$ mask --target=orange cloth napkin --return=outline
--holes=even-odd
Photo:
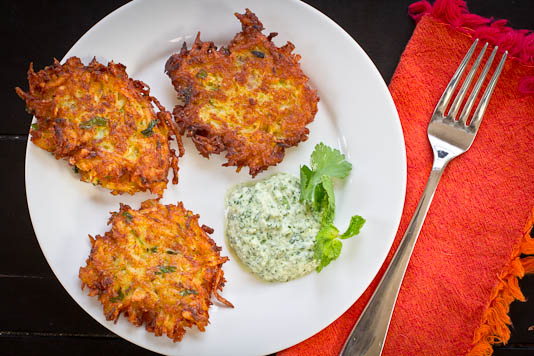
[[[383,352],[384,356],[492,355],[492,343],[507,342],[510,334],[508,312],[511,301],[524,299],[517,282],[527,272],[534,269],[534,249],[534,240],[530,235],[533,223],[534,205],[534,34],[524,30],[513,30],[506,26],[506,21],[493,21],[468,12],[463,0],[437,0],[433,5],[421,0],[410,7],[410,13],[418,24],[404,52],[390,85],[390,91],[398,109],[406,143],[408,176],[404,212],[394,244],[384,265],[371,285],[349,310],[331,325],[307,340],[279,353],[280,356],[307,355],[337,355],[353,326],[369,299],[399,243],[418,202],[429,174],[433,158],[426,131],[430,117],[440,96],[458,65],[476,37],[509,52],[509,56],[483,120],[478,134],[470,150],[450,163],[442,178],[414,251],[402,285]]]

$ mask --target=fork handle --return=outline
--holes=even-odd
[[[392,260],[373,295],[350,334],[339,356],[379,356],[383,348],[385,339],[396,300],[409,260],[435,191],[447,162],[443,162],[438,166],[434,165],[419,203],[406,231]]]

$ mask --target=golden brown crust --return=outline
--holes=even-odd
[[[56,60],[53,65],[35,73],[31,63],[28,73],[29,89],[27,93],[16,87],[17,94],[26,101],[27,107],[37,118],[37,124],[31,130],[31,139],[34,144],[54,154],[57,159],[63,158],[79,172],[82,181],[91,182],[112,190],[112,194],[131,193],[148,190],[161,196],[167,185],[168,169],[172,168],[174,172],[173,182],[177,183],[178,158],[170,148],[171,131],[176,131],[171,114],[151,95],[147,84],[129,78],[123,65],[111,62],[106,66],[94,60],[86,67],[78,57],[71,57],[62,65]],[[176,135],[181,156],[183,152],[180,135]],[[152,104],[155,104],[159,111],[154,111]]]
[[[140,326],[144,323],[147,331],[153,332],[158,336],[165,334],[175,341],[180,341],[185,333],[185,328],[195,325],[203,332],[209,321],[208,310],[212,293],[219,301],[233,308],[230,302],[218,295],[218,290],[222,290],[225,280],[223,276],[222,266],[229,258],[220,256],[220,249],[205,231],[207,227],[200,227],[198,223],[199,216],[185,209],[181,202],[176,205],[163,205],[154,200],[142,202],[140,210],[132,210],[129,206],[121,204],[120,211],[113,213],[109,221],[112,229],[103,236],[90,237],[92,248],[86,266],[80,268],[79,275],[82,282],[82,288],[89,287],[89,296],[97,296],[103,307],[106,319],[116,321],[122,313],[133,325]]]
[[[219,49],[211,42],[202,42],[198,35],[190,51],[185,44],[180,53],[172,55],[168,60],[165,68],[179,97],[181,103],[175,107],[173,113],[182,134],[191,137],[198,151],[205,157],[226,151],[227,166],[248,167],[252,176],[283,160],[285,149],[307,139],[309,131],[305,126],[312,122],[317,111],[318,95],[308,85],[308,77],[301,71],[299,63],[300,56],[292,53],[294,46],[289,42],[279,49],[271,40],[277,33],[272,33],[267,37],[261,33],[263,25],[248,8],[245,14],[236,14],[242,24],[242,31],[236,35],[227,48],[223,47]]]

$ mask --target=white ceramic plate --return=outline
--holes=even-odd
[[[218,45],[227,43],[241,27],[234,14],[250,7],[264,24],[266,33],[279,32],[274,42],[282,46],[288,39],[296,45],[296,53],[302,55],[301,66],[320,95],[319,109],[315,120],[309,127],[311,132],[308,141],[288,150],[283,163],[256,177],[260,179],[281,170],[298,176],[299,164],[307,164],[314,146],[321,141],[344,151],[354,167],[348,179],[337,187],[337,224],[342,230],[355,212],[365,217],[367,222],[360,235],[345,242],[340,258],[322,271],[287,283],[266,283],[260,281],[241,268],[229,251],[223,236],[223,198],[227,189],[234,184],[250,180],[247,168],[237,175],[233,168],[222,167],[223,157],[202,158],[188,139],[184,138],[186,154],[180,161],[180,182],[177,186],[169,184],[162,203],[184,202],[185,207],[200,215],[200,223],[215,228],[213,238],[231,260],[223,266],[227,282],[222,295],[236,305],[234,310],[216,303],[210,308],[210,324],[204,334],[194,329],[187,332],[182,342],[174,343],[165,336],[158,337],[121,319],[115,324],[105,320],[100,303],[81,290],[78,272],[90,252],[89,234],[104,234],[109,212],[118,210],[120,201],[136,208],[151,195],[113,196],[105,189],[81,182],[64,161],[58,160],[29,142],[26,157],[26,186],[29,209],[35,232],[47,261],[63,286],[83,309],[110,330],[133,343],[157,352],[172,355],[254,355],[269,354],[293,345],[315,334],[339,317],[364,291],[383,263],[398,227],[404,201],[406,174],[405,148],[400,123],[391,97],[379,73],[369,58],[353,39],[330,19],[304,3],[284,0],[268,1],[255,0],[219,1],[214,0],[154,1],[133,1],[111,13],[83,36],[64,57],[79,56],[86,64],[94,56],[103,63],[111,60],[125,64],[130,76],[148,83],[154,95],[171,111],[177,97],[163,69],[167,58],[186,41],[190,44],[199,30],[202,39],[215,41]]]

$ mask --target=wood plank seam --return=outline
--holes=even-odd
[[[114,334],[96,334],[74,333],[57,333],[35,332],[31,332],[9,331],[0,331],[0,339],[2,338],[11,337],[9,338],[18,337],[22,338],[29,337],[51,337],[58,338],[56,337],[69,338],[97,338],[116,339],[120,339],[120,337]]]
[[[27,141],[28,137],[28,135],[13,135],[9,134],[9,135],[0,134],[0,140],[11,141]]]
[[[0,274],[0,278],[14,278],[33,279],[54,279],[54,277],[52,276],[46,276],[28,275],[18,275],[4,274]]]

